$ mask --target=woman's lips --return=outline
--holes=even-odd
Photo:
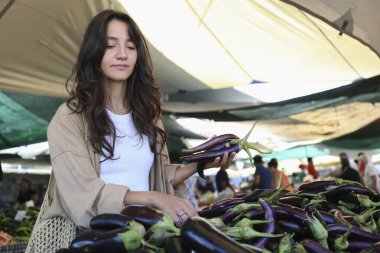
[[[113,67],[119,70],[123,70],[129,67],[129,65],[125,64],[115,64],[117,65],[112,65]]]

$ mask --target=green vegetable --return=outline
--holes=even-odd
[[[281,237],[285,234],[276,234],[264,233],[257,231],[252,228],[248,226],[243,226],[245,227],[231,227],[226,229],[225,234],[226,234],[234,239],[239,240],[249,240],[255,238],[260,238],[262,237],[273,238]]]
[[[273,222],[273,220],[252,220],[247,218],[243,218],[243,219],[239,221],[239,222],[234,225],[234,227],[239,227],[250,226],[258,224],[263,224]]]
[[[345,233],[341,236],[337,238],[334,242],[334,248],[337,252],[341,252],[345,250],[349,245],[349,242],[347,240],[348,236],[350,235],[352,231],[352,227],[350,226],[346,233]]]
[[[292,251],[292,243],[291,238],[292,238],[294,234],[286,234],[281,240],[279,246],[279,253],[291,253]]]
[[[309,227],[314,237],[320,245],[321,244],[324,248],[329,249],[327,241],[328,235],[328,233],[324,226],[321,223],[313,214],[311,218],[309,215],[307,215],[309,223]]]
[[[307,253],[307,252],[304,247],[302,243],[298,242],[297,242],[294,244],[293,251],[291,252],[296,253]]]
[[[221,218],[217,217],[212,218],[206,220],[213,226],[217,228],[225,228],[226,226],[226,225]]]

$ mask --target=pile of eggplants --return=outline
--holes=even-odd
[[[241,253],[271,252],[292,253],[343,252],[354,252],[369,253],[380,252],[380,195],[357,183],[338,179],[331,181],[317,181],[301,185],[297,193],[290,193],[283,189],[257,189],[248,194],[241,194],[229,199],[220,200],[199,211],[199,217],[193,217],[187,220],[180,229],[175,227],[173,222],[167,214],[149,207],[132,205],[127,207],[119,214],[104,214],[94,217],[90,224],[91,228],[76,237],[67,249],[61,249],[60,252],[116,252],[207,253],[211,252],[222,253],[232,252]],[[133,243],[133,247],[127,250],[125,240],[126,238]]]
[[[230,199],[220,200],[203,209],[199,213],[206,221],[219,231],[243,245],[249,245],[267,252],[307,252],[311,253],[324,252],[360,252],[365,253],[380,252],[380,195],[356,182],[337,179],[329,181],[317,181],[301,185],[297,193],[287,193],[282,189],[262,190],[258,189],[249,194],[238,196]],[[199,239],[199,246],[208,245],[200,236],[192,235]],[[201,250],[198,252],[214,252],[214,251]],[[233,252],[228,250],[215,252]],[[272,235],[265,237],[266,233]],[[191,244],[196,244],[194,239]]]

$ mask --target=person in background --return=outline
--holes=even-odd
[[[255,168],[256,169],[251,187],[252,191],[254,189],[271,189],[272,187],[272,174],[270,170],[263,165],[263,161],[261,155],[257,155],[253,157]]]
[[[231,188],[232,192],[233,190],[233,189],[230,183],[230,181],[227,171],[226,173],[226,169],[229,167],[227,166],[221,166],[219,170],[216,175],[215,179],[217,191],[220,192],[224,191],[227,187]]]
[[[296,181],[300,182],[304,182],[304,178],[307,176],[306,169],[307,166],[304,164],[300,164],[299,167],[301,171],[301,172],[298,173],[298,178],[297,178],[298,180]]]
[[[230,182],[230,181],[227,171],[226,173],[226,169],[230,166],[225,165],[227,166],[222,166],[216,175],[215,180],[218,193],[217,198],[217,200],[229,198],[231,198],[234,196],[235,192],[235,191]]]
[[[361,176],[364,177],[364,175],[366,164],[364,162],[360,162],[360,156],[365,154],[362,152],[360,152],[357,154],[357,158],[359,159],[354,160],[358,162],[357,163],[358,170]]]
[[[340,153],[339,155],[341,164],[341,168],[340,169],[341,173],[337,177],[345,180],[349,180],[358,182],[363,184],[362,178],[361,177],[358,171],[352,168],[350,164],[349,159],[346,153]]]
[[[24,177],[21,181],[20,186],[20,190],[18,196],[18,202],[21,204],[25,204],[25,202],[32,200],[36,206],[39,200],[39,197],[36,191],[32,188],[32,184],[30,180],[25,178]]]
[[[274,189],[276,188],[281,176],[280,188],[282,188],[289,184],[289,180],[286,174],[282,171],[278,170],[278,162],[276,158],[272,158],[268,163],[268,168],[272,173],[272,188]],[[284,189],[290,191],[288,192],[293,192],[295,191],[293,187],[290,185],[288,186]]]
[[[359,164],[359,169],[364,166],[363,178],[364,186],[365,186],[375,191],[379,191],[380,189],[380,182],[378,173],[374,167],[372,163],[364,153],[359,153],[359,158],[358,156]]]
[[[313,163],[313,159],[310,157],[308,157],[307,160],[308,165],[307,166],[307,170],[309,175],[313,176],[313,179],[317,179],[319,177],[319,173],[316,170]]]
[[[197,185],[196,185],[198,196],[200,196],[208,192],[214,193],[215,191],[214,185],[213,184],[209,177],[206,177],[206,179],[203,179],[199,177],[197,181]]]

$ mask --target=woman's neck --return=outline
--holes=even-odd
[[[106,107],[111,111],[117,114],[125,114],[129,112],[129,108],[125,100],[125,91],[126,87],[125,84],[113,83],[115,84],[107,84],[106,93],[107,91],[106,100]]]

